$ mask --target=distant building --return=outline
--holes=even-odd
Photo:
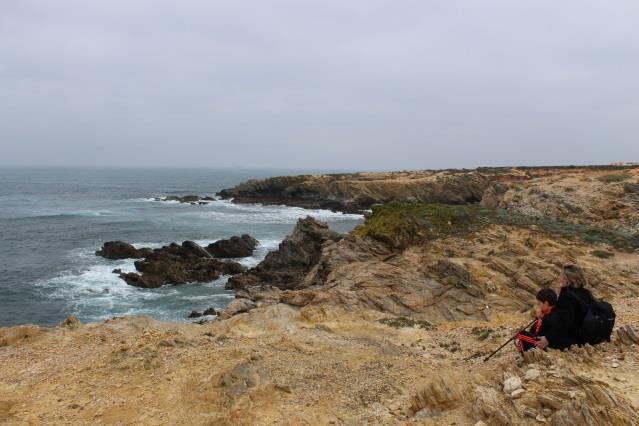
[[[609,165],[614,166],[634,166],[639,165],[639,163],[635,162],[614,162]]]

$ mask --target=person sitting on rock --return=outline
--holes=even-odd
[[[557,304],[557,293],[552,289],[548,288],[544,288],[537,293],[536,297],[537,303],[535,307],[535,312],[537,319],[528,331],[524,331],[520,332],[515,340],[515,342],[520,351],[523,352],[537,346],[541,338],[548,336],[553,340],[558,329],[558,324],[559,318],[556,312],[554,311]]]
[[[552,327],[552,333],[548,333],[539,338],[535,346],[541,349],[548,347],[558,349],[564,349],[569,347],[574,344],[582,344],[581,340],[579,336],[579,330],[586,315],[587,305],[593,298],[591,292],[585,288],[586,282],[582,269],[577,265],[567,264],[562,267],[562,271],[560,281],[561,288],[556,306],[553,310],[557,315],[558,319],[557,324]]]

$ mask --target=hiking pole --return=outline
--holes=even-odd
[[[496,354],[502,349],[511,341],[516,338],[519,333],[526,330],[528,328],[538,319],[533,319],[529,324],[525,326],[516,333],[511,337],[501,346],[485,358],[484,358],[483,362],[486,362]]]

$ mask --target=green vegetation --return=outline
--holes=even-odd
[[[386,318],[378,320],[378,322],[397,329],[402,328],[409,328],[416,327],[421,328],[427,330],[431,330],[437,327],[431,323],[427,321],[419,320],[415,320],[401,316],[402,317],[394,317]]]
[[[591,252],[591,256],[592,255],[596,257],[605,259],[610,258],[615,256],[615,254],[614,253],[602,250],[595,250]]]
[[[609,175],[604,175],[596,179],[604,183],[615,183],[623,181],[628,179],[632,176],[630,176],[626,174],[607,174]]]
[[[450,341],[448,342],[443,342],[439,343],[440,347],[445,349],[452,353],[453,353],[457,352],[461,350],[461,345],[456,341]]]
[[[488,338],[494,331],[494,330],[490,328],[474,327],[470,332],[476,336],[477,336],[478,340],[482,341]]]
[[[579,239],[591,244],[606,243],[620,250],[632,251],[639,248],[639,234],[632,234],[585,225],[559,221],[546,218],[535,218],[507,210],[486,208],[476,204],[466,205],[425,204],[392,202],[387,204],[373,206],[373,212],[363,225],[358,226],[353,232],[358,235],[372,238],[385,243],[394,248],[403,249],[409,246],[440,238],[451,236],[470,238],[477,232],[492,224],[519,227],[530,227],[534,225],[539,230],[548,234],[573,239]]]

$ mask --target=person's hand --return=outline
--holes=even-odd
[[[535,345],[538,348],[543,350],[544,349],[549,345],[549,342],[545,336],[542,336],[539,340]]]
[[[535,316],[538,320],[539,319],[543,318],[544,315],[542,311],[541,307],[537,306],[536,308],[535,306]]]

